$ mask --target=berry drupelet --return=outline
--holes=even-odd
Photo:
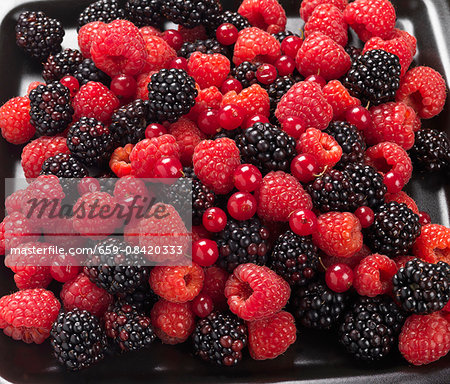
[[[395,95],[400,83],[400,76],[401,68],[398,56],[381,50],[371,50],[360,56],[352,65],[345,77],[343,84],[353,96],[359,98],[364,106],[368,103],[372,105],[378,105],[395,100]]]
[[[445,132],[434,129],[421,129],[415,133],[415,140],[414,145],[409,152],[414,165],[417,166],[419,170],[431,172],[443,170],[450,171],[450,140]]]
[[[117,299],[123,304],[127,304],[134,307],[140,312],[149,313],[155,302],[157,302],[159,298],[151,289],[148,280],[135,289],[132,293],[116,293]]]
[[[319,265],[319,260],[318,249],[313,243],[311,237],[299,236],[289,230],[279,236],[275,243],[273,251],[269,257],[268,266],[282,277],[292,286],[301,286],[306,284],[316,276]]]
[[[201,181],[196,178],[192,179],[192,225],[200,225],[204,211],[209,208],[214,206],[216,200],[216,196],[214,192],[209,188],[204,185]]]
[[[217,265],[231,273],[238,265],[248,263],[253,263],[258,265],[262,265],[266,264],[270,248],[268,240],[269,238],[269,232],[267,228],[263,226],[259,219],[255,217],[249,220],[240,221],[230,218],[228,218],[225,228],[217,234],[215,239],[217,243],[219,251],[219,258]]]
[[[118,345],[122,352],[134,351],[149,347],[156,338],[156,336],[152,327],[150,318],[138,311],[136,307],[118,302],[104,314],[104,325],[107,336],[112,339],[115,344]]]
[[[371,361],[382,359],[389,353],[396,342],[397,337],[406,318],[405,314],[401,310],[390,297],[384,296],[377,296],[372,298],[360,296],[349,311],[345,315],[339,329],[339,342],[343,344],[347,351],[357,358],[362,360]]]
[[[111,80],[109,76],[95,66],[95,64],[92,59],[85,59],[80,63],[78,64],[73,73],[73,76],[78,80],[80,87],[86,84],[90,81],[99,82],[109,87]]]
[[[232,366],[240,362],[242,358],[242,350],[247,344],[247,330],[244,321],[231,314],[214,311],[208,316],[198,322],[192,336],[194,352],[195,355],[200,357],[204,360],[212,362],[219,365]]]
[[[343,121],[336,121],[330,123],[326,130],[324,132],[332,136],[342,148],[342,156],[336,166],[337,168],[342,169],[346,164],[353,163],[361,163],[364,159],[364,153],[366,149],[366,145],[363,136],[356,126]]]
[[[232,70],[231,74],[235,78],[241,83],[243,88],[247,88],[254,84],[258,83],[256,76],[256,72],[260,64],[256,63],[252,63],[247,61],[245,61]]]
[[[348,304],[349,296],[345,293],[341,293],[333,292],[326,284],[323,280],[311,281],[307,286],[299,287],[293,294],[291,298],[291,309],[294,316],[303,326],[316,329],[324,329],[328,330],[335,326],[340,320],[344,313]]]
[[[50,55],[47,60],[43,65],[43,70],[42,75],[45,81],[47,82],[57,81],[61,79],[66,75],[74,75],[75,71],[77,67],[83,60],[83,56],[79,50],[70,49],[66,49],[54,55]]]
[[[188,59],[192,53],[197,52],[197,51],[206,54],[211,54],[218,53],[227,57],[231,56],[229,50],[215,39],[211,39],[201,40],[197,40],[194,42],[185,42],[182,46],[178,52],[178,56]]]
[[[344,47],[345,50],[350,57],[352,62],[357,61],[357,60],[360,56],[362,52],[362,50],[361,49],[354,46],[347,45],[349,46]]]
[[[70,90],[59,82],[52,82],[46,85],[39,85],[29,93],[30,103],[30,111],[31,123],[36,127],[36,133],[41,136],[53,136],[63,132],[72,121],[72,117],[74,112],[72,105],[71,106]]]
[[[94,21],[101,21],[105,23],[109,23],[117,19],[122,19],[125,17],[123,9],[121,9],[117,0],[99,0],[89,5],[80,15],[78,21],[78,28],[80,28],[84,25]]]
[[[60,153],[56,155],[49,158],[43,163],[41,173],[39,174],[48,175],[54,175],[60,178],[82,178],[88,176],[88,171],[83,164],[82,164],[71,155],[66,153]]]
[[[284,132],[269,123],[257,123],[243,131],[240,135],[236,137],[236,144],[240,151],[241,157],[244,163],[249,163],[255,165],[260,169],[261,173],[266,174],[271,171],[278,171],[276,170],[288,171],[292,160],[296,156],[295,145],[295,140]]]
[[[60,22],[52,18],[47,17],[43,12],[38,12],[26,11],[21,13],[15,28],[17,45],[23,49],[31,56],[36,59],[43,61],[51,54],[55,54],[61,50],[61,44],[65,33]]]
[[[266,90],[269,96],[270,102],[270,111],[271,115],[274,115],[276,109],[279,102],[284,95],[294,84],[293,79],[289,76],[283,76],[278,78],[266,88]]]
[[[179,119],[182,115],[187,114],[194,105],[198,92],[196,88],[194,79],[183,70],[177,69],[163,69],[151,76],[151,80],[148,85],[149,95],[149,112],[161,123],[166,121],[173,122]]]
[[[84,310],[82,311],[76,309],[69,312],[61,312],[55,322],[52,329],[50,341],[56,358],[60,364],[64,365],[68,370],[79,370],[88,367],[104,358],[104,352],[107,345],[106,336],[100,325],[99,321],[95,316]]]
[[[201,0],[197,1],[191,0],[166,0],[162,2],[161,9],[163,15],[170,21],[188,28],[192,28],[198,25],[203,25],[207,29],[214,29],[221,12],[221,3],[217,0]]]
[[[236,12],[234,12],[227,10],[220,15],[218,19],[218,26],[221,24],[228,23],[233,25],[239,30],[240,30],[251,27],[250,23],[249,22],[246,17],[243,16]]]
[[[401,303],[402,307],[405,311],[420,314],[427,314],[441,310],[448,302],[450,298],[450,266],[446,263],[441,261],[435,264],[430,264],[421,260],[416,258],[406,263],[404,267],[399,269],[397,273],[393,278],[394,294],[396,299]]]
[[[146,26],[151,26],[158,27],[162,25],[163,19],[161,15],[161,10],[162,0],[128,0],[125,4],[125,11],[128,19],[135,24],[138,28]]]
[[[285,38],[289,36],[293,36],[300,37],[299,35],[294,33],[290,31],[284,30],[286,31],[283,31],[272,35],[279,41],[280,45],[281,44]]]
[[[103,163],[109,159],[113,150],[113,139],[108,127],[94,118],[81,117],[79,121],[73,124],[69,129],[67,136],[67,145],[74,156],[86,165],[91,166]]]
[[[367,229],[365,239],[367,238],[367,243],[373,252],[375,252],[392,257],[399,255],[407,255],[416,238],[420,235],[421,229],[419,221],[419,216],[402,203],[393,202],[389,202],[380,206],[376,212],[373,225]]]

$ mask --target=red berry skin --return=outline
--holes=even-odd
[[[371,226],[373,224],[374,220],[374,211],[369,207],[365,206],[361,206],[356,210],[354,214],[359,220],[361,224],[362,228],[367,228]]]
[[[241,128],[246,129],[258,122],[265,123],[269,123],[269,119],[266,116],[262,115],[254,115],[252,116],[247,118],[243,124]]]
[[[216,33],[216,37],[219,43],[223,45],[231,45],[235,43],[238,37],[238,29],[232,24],[228,23],[224,23],[217,28]]]
[[[372,127],[372,120],[370,112],[365,108],[361,106],[356,106],[346,111],[345,116],[346,121],[355,126],[359,129],[357,130],[363,131],[368,128]]]
[[[247,192],[237,192],[230,197],[227,204],[227,208],[228,212],[231,216],[237,220],[247,220],[254,216],[256,212],[257,206],[256,200],[253,195]]]
[[[246,116],[246,112],[243,108],[236,105],[230,105],[230,104],[222,107],[219,111],[219,122],[221,127],[227,130],[232,130],[237,128],[241,125],[243,121]]]
[[[439,261],[443,261],[450,264],[450,229],[442,225],[434,224],[427,224],[422,227],[420,236],[416,240],[413,246],[413,254],[417,257],[429,263],[436,263]]]
[[[183,57],[179,57],[172,59],[169,63],[168,68],[172,69],[181,69],[187,71],[188,69],[188,60]]]
[[[284,54],[294,59],[295,59],[296,56],[298,51],[303,43],[303,39],[297,36],[288,36],[282,41],[281,45],[281,49]]]
[[[275,67],[277,70],[279,75],[282,76],[286,76],[292,74],[296,67],[295,64],[295,60],[291,57],[287,55],[283,55],[274,63]]]
[[[111,82],[110,89],[119,99],[122,98],[126,99],[134,97],[136,93],[137,89],[137,83],[134,77],[126,74],[121,74],[113,78]]]
[[[420,225],[425,226],[423,225],[431,224],[431,219],[430,215],[427,212],[421,211],[419,213],[419,221]]]
[[[259,188],[262,181],[262,175],[258,168],[254,165],[250,164],[243,164],[236,168],[233,177],[233,181],[235,186],[239,191],[244,192],[252,192]]]
[[[212,207],[207,209],[204,213],[202,217],[202,221],[203,225],[208,231],[213,232],[218,232],[222,231],[225,227],[227,222],[227,217],[225,212],[221,209],[216,207]]]
[[[55,265],[50,267],[50,273],[53,279],[57,280],[56,281],[64,283],[73,279],[80,273],[80,267],[76,266],[57,266]]]
[[[274,65],[268,64],[263,64],[258,67],[258,68],[256,72],[256,77],[259,82],[266,85],[272,84],[276,79],[278,75],[277,70]]]
[[[387,188],[387,192],[390,193],[396,193],[401,191],[403,186],[402,180],[400,175],[397,173],[391,171],[391,172],[386,173],[384,176],[383,181]]]
[[[221,128],[219,122],[219,112],[216,110],[209,109],[201,112],[200,113],[197,119],[197,124],[199,129],[204,133],[208,135],[213,135],[217,133]]]
[[[317,218],[315,214],[310,210],[304,209],[300,209],[295,211],[290,215],[289,219],[289,223],[291,230],[295,233],[300,236],[307,236],[312,234],[316,230],[317,226]]]
[[[331,266],[326,270],[325,276],[325,280],[328,287],[335,292],[340,293],[347,291],[351,287],[353,283],[354,274],[352,269],[346,264],[338,263]]]
[[[315,175],[319,174],[319,166],[316,159],[314,155],[308,153],[304,153],[296,156],[291,163],[291,172],[293,176],[297,178],[300,182],[305,183],[312,181],[315,177]]]
[[[147,126],[147,127],[145,131],[145,137],[149,139],[151,139],[168,133],[164,126],[160,124],[156,123],[152,123]]]
[[[78,183],[77,188],[80,195],[84,195],[86,193],[96,192],[100,192],[101,188],[100,184],[98,180],[98,179],[91,177],[83,177]]]
[[[212,265],[217,261],[219,254],[217,244],[216,242],[208,239],[199,239],[192,244],[192,261],[203,267],[208,267]]]
[[[162,35],[162,39],[163,39],[176,51],[178,51],[182,46],[184,42],[184,40],[181,34],[181,33],[176,30],[172,29],[170,29],[165,31]]]
[[[182,165],[179,159],[175,157],[165,157],[159,159],[155,164],[153,172],[153,176],[156,178],[165,179],[179,179],[182,175]]]
[[[71,76],[64,76],[60,81],[60,83],[68,88],[70,92],[71,97],[74,97],[76,93],[77,93],[80,87],[80,85],[78,81],[75,77]]]
[[[191,308],[195,315],[201,318],[207,317],[213,310],[214,309],[214,305],[213,301],[209,295],[202,293],[200,293],[191,303]]]
[[[296,139],[300,138],[301,135],[305,132],[307,127],[306,126],[303,119],[299,117],[291,116],[292,117],[288,117],[282,121],[281,126],[283,131],[284,131],[290,136]]]
[[[314,82],[320,85],[322,89],[326,84],[326,80],[321,76],[317,74],[313,74],[313,75],[308,76],[304,81]]]
[[[227,92],[234,91],[237,93],[241,92],[243,88],[241,82],[234,78],[229,78],[223,82],[220,88],[220,92],[225,95]]]

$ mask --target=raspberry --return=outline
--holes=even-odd
[[[344,19],[350,27],[354,29],[360,39],[365,42],[371,38],[374,37],[388,38],[395,26],[396,16],[394,7],[389,0],[357,0],[345,7],[344,14]]]
[[[249,343],[249,351],[252,358],[256,360],[260,360],[273,359],[284,353],[296,340],[296,334],[297,330],[295,324],[294,318],[289,312],[281,311],[272,316],[261,320],[252,321],[248,323]]]
[[[169,62],[177,56],[175,50],[164,40],[160,37],[143,34],[143,38],[145,43],[146,50],[148,55],[145,64],[140,72],[147,73],[153,71],[158,71],[168,66]]]
[[[348,4],[348,0],[303,0],[301,3],[300,12],[300,16],[306,23],[314,11],[316,7],[322,4],[331,4],[336,6],[342,13]]]
[[[187,116],[194,121],[196,121],[201,113],[210,109],[217,110],[219,109],[223,96],[217,87],[213,86],[212,87],[201,89],[198,93],[198,95],[195,100],[195,104]]]
[[[204,269],[204,284],[201,293],[208,295],[212,299],[214,304],[214,308],[219,309],[223,309],[227,308],[227,299],[225,296],[224,291],[226,282],[230,275],[223,269],[214,266]]]
[[[266,0],[262,1],[256,0],[244,0],[239,7],[238,13],[247,19],[252,26],[259,28],[273,34],[283,31],[285,29],[287,20],[285,12],[282,6],[278,2],[277,0]]]
[[[81,272],[75,279],[65,283],[64,284],[61,291],[60,296],[65,310],[69,311],[74,309],[85,310],[98,317],[102,316],[114,299],[110,294],[89,280],[89,278]]]
[[[10,214],[14,212],[21,212],[24,198],[25,194],[25,189],[21,189],[14,192],[10,195],[6,197],[5,201],[5,205],[6,213]]]
[[[337,79],[344,75],[349,69],[352,63],[350,57],[345,51],[343,47],[338,44],[329,37],[320,32],[313,32],[306,38],[297,53],[296,60],[297,70],[305,77],[318,74],[327,80]]]
[[[282,98],[278,104],[275,114],[278,120],[282,122],[289,117],[300,117],[304,122],[306,127],[314,127],[318,129],[326,129],[333,116],[333,108],[326,100],[319,84],[312,82],[302,82],[295,83]]]
[[[309,128],[302,135],[297,142],[296,149],[298,153],[309,153],[316,157],[318,164],[323,171],[326,168],[331,168],[338,163],[342,155],[342,148],[332,136],[315,128]]]
[[[392,289],[392,277],[397,273],[397,267],[395,262],[386,256],[378,254],[373,254],[363,259],[355,269],[355,278],[353,284],[359,295],[372,297],[390,292]]]
[[[414,365],[419,365],[428,364],[437,360],[446,355],[450,350],[450,322],[445,319],[440,313],[433,313],[428,315],[413,315],[408,317],[402,328],[399,338],[399,350],[405,359],[410,363]]]
[[[413,247],[413,252],[415,256],[429,263],[436,263],[439,261],[443,261],[450,264],[450,229],[442,225],[434,224],[427,224],[421,228],[421,234],[417,238]]]
[[[195,123],[185,118],[181,118],[178,122],[174,123],[169,126],[169,133],[174,136],[177,142],[179,148],[180,156],[180,160],[184,166],[188,166],[192,164],[192,159],[196,145],[205,139],[205,135],[199,130]]]
[[[21,158],[21,164],[26,178],[30,179],[38,177],[43,164],[47,159],[60,153],[70,153],[66,143],[66,139],[63,137],[52,137],[42,136],[30,142],[23,148]]]
[[[353,214],[346,212],[329,212],[318,216],[317,227],[317,231],[313,233],[313,240],[317,246],[330,256],[334,257],[347,258],[351,257],[361,250],[363,243],[363,236],[361,232],[361,225],[358,219]]]
[[[305,24],[304,29],[305,37],[306,37],[315,32],[320,32],[329,37],[341,46],[345,46],[348,40],[347,29],[348,29],[341,10],[332,4],[328,3],[317,5],[311,16]]]
[[[3,235],[4,245],[5,251],[9,252],[11,248],[15,248],[24,243],[37,241],[38,237],[38,232],[34,227],[34,222],[26,217],[23,213],[19,212],[13,212],[5,217],[2,222],[3,228]],[[24,199],[27,198],[27,192],[24,192]],[[26,212],[24,208],[22,208]]]
[[[325,85],[322,89],[323,94],[327,102],[332,106],[333,112],[333,119],[336,120],[343,117],[346,111],[352,108],[352,107],[361,105],[361,101],[357,98],[351,96],[349,92],[341,82],[337,80],[332,80]]]
[[[46,290],[41,288],[24,290],[5,296],[0,299],[0,327],[6,335],[11,337],[16,340],[22,340],[27,343],[32,343],[41,344],[49,337],[53,322],[56,320],[61,305],[52,292]]]
[[[379,143],[388,141],[397,144],[405,150],[409,150],[414,145],[414,133],[420,129],[420,121],[413,109],[405,104],[397,102],[391,102],[372,107],[370,110],[373,124],[363,131],[368,145],[374,145]]]
[[[78,32],[78,44],[80,48],[82,55],[86,58],[92,58],[90,51],[94,37],[98,34],[100,29],[107,25],[101,21],[94,21],[89,23],[82,26]]]
[[[282,171],[268,173],[263,179],[260,188],[255,191],[255,197],[258,203],[257,214],[263,219],[271,221],[288,221],[290,213],[298,209],[312,209],[312,204],[311,197],[305,191],[300,183],[293,176]]]
[[[172,345],[182,343],[187,340],[194,330],[195,326],[195,316],[191,310],[190,303],[176,303],[161,299],[155,303],[151,311],[151,321],[157,336],[161,339],[163,343]]]
[[[179,148],[175,138],[171,135],[166,134],[155,138],[142,140],[135,145],[129,156],[133,172],[136,177],[147,178],[152,178],[155,165],[158,160],[165,157],[179,157]]]
[[[414,36],[403,30],[397,29],[399,28],[394,28],[394,29],[390,36],[389,37],[390,39],[394,39],[398,38],[402,39],[406,42],[408,47],[410,50],[412,57],[414,57],[416,53],[417,40]]]
[[[193,156],[194,171],[202,183],[211,188],[216,193],[221,194],[225,194],[229,192],[233,189],[233,173],[240,163],[240,155],[239,150],[233,140],[226,138],[221,138],[214,140],[205,140],[199,143],[195,148]]]
[[[122,74],[137,75],[143,68],[146,62],[148,54],[147,54],[145,42],[137,27],[127,20],[115,20],[108,24],[98,30],[93,39],[90,51],[96,66],[101,70],[111,76]]]
[[[406,185],[411,177],[412,173],[412,163],[406,151],[397,144],[389,142],[383,142],[367,149],[365,156],[367,164],[372,166],[377,169],[380,173],[385,174],[391,171],[400,176],[404,186]]]
[[[189,57],[188,66],[188,72],[195,80],[201,89],[207,88],[213,86],[220,87],[221,85],[228,75],[230,71],[230,61],[224,56],[220,54],[212,54],[212,55],[195,52]]]
[[[81,117],[87,117],[94,118],[103,123],[109,123],[110,120],[113,113],[119,106],[119,101],[115,95],[104,85],[101,83],[91,81],[82,86],[73,99],[74,115],[75,119],[79,119]]]
[[[2,136],[9,142],[15,144],[23,144],[30,140],[34,135],[36,130],[34,126],[32,125],[30,115],[30,101],[28,97],[16,97],[9,100],[3,105],[0,108],[0,127]]]
[[[222,99],[221,106],[230,105],[228,104],[236,105],[243,108],[247,112],[247,116],[262,115],[269,117],[270,111],[270,99],[267,91],[257,84],[254,84],[249,87],[244,89],[238,94],[234,91],[230,91],[225,94]]]
[[[408,208],[416,214],[419,215],[419,211],[417,206],[414,200],[408,195],[403,191],[399,191],[401,192],[393,193],[387,193],[385,196],[385,202],[389,202],[394,201],[398,203],[402,203],[407,205]]]
[[[152,269],[150,276],[150,285],[154,292],[162,298],[175,303],[184,303],[192,300],[199,294],[203,286],[204,277],[204,273],[201,267],[194,263],[190,266],[157,266]]]
[[[445,81],[439,73],[430,67],[419,66],[408,71],[402,80],[396,95],[396,100],[404,103],[412,107],[416,112],[420,118],[428,119],[437,115],[442,111],[445,104],[446,96],[446,88]]]
[[[161,37],[163,34],[158,28],[147,25],[140,28],[140,32],[144,38],[144,41],[146,36],[156,36]]]
[[[235,44],[234,51],[233,62],[236,66],[245,61],[251,61],[274,62],[281,54],[280,44],[275,37],[260,29],[255,27],[250,28],[247,28],[239,32],[238,38]]]
[[[268,267],[248,263],[237,266],[225,285],[225,293],[231,311],[243,319],[249,321],[259,320],[271,316],[281,310],[286,304],[290,295],[290,289],[289,284]]]
[[[150,83],[152,75],[156,73],[156,71],[150,71],[152,72],[140,74],[137,78],[137,88],[136,97],[137,99],[146,100],[148,99],[148,84]]]

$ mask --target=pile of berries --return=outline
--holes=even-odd
[[[219,0],[127,1],[123,9],[117,0],[99,0],[79,15],[78,46],[63,50],[61,44],[64,33],[61,23],[42,12],[23,12],[16,25],[17,44],[32,58],[43,63],[43,81],[30,84],[27,95],[8,100],[0,109],[1,135],[12,144],[25,144],[20,161],[29,186],[10,195],[5,202],[7,215],[0,224],[0,254],[5,254],[5,265],[12,270],[18,291],[0,299],[0,328],[13,339],[39,344],[49,338],[56,360],[71,371],[85,368],[104,358],[108,348],[121,353],[154,347],[156,338],[167,344],[190,343],[194,356],[225,367],[239,364],[247,348],[253,360],[274,359],[296,342],[298,327],[336,331],[334,340],[356,359],[374,362],[399,351],[411,365],[433,363],[450,352],[450,228],[434,223],[404,191],[414,169],[448,174],[450,170],[450,141],[444,131],[428,128],[427,120],[441,113],[446,101],[446,82],[436,70],[418,63],[411,67],[416,51],[416,38],[396,27],[396,10],[389,0],[302,0],[299,13],[305,23],[301,37],[286,30],[286,13],[277,0],[243,0],[237,12],[223,11]],[[135,250],[131,265],[115,265],[125,259],[125,248],[153,244],[148,232],[157,224],[152,216],[125,223],[62,217],[58,223],[77,245],[95,244],[94,265],[62,265],[57,257],[42,265],[27,266],[9,250],[14,247],[37,259],[36,246],[49,247],[55,239],[45,237],[46,244],[38,241],[51,216],[27,217],[29,199],[49,196],[61,205],[69,186],[65,178],[78,178],[76,207],[98,201],[109,204],[126,201],[142,191],[143,177],[163,185],[163,196],[156,200],[170,212],[163,223],[177,232],[187,229],[192,237],[192,264],[159,261],[151,268],[143,261],[149,256]],[[360,37],[359,48],[348,44],[350,28]],[[53,279],[62,284],[60,292],[46,290]],[[166,20],[179,25],[177,29],[159,30]],[[178,211],[188,207],[193,217],[185,218]],[[101,227],[102,239],[93,238],[92,231]],[[114,254],[103,255],[99,249],[114,249]],[[125,235],[122,240],[112,236],[120,230]],[[146,212],[155,214],[157,203]]]

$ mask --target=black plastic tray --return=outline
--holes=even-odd
[[[278,359],[261,362],[253,361],[247,355],[239,366],[232,368],[219,368],[194,358],[191,354],[188,343],[174,347],[155,343],[150,350],[107,358],[101,363],[82,372],[70,373],[59,367],[51,356],[51,349],[48,343],[41,345],[27,345],[0,334],[0,383],[135,383],[142,382],[165,383],[195,382],[202,383],[255,383],[278,382],[339,383],[425,383],[442,384],[450,382],[450,356],[428,366],[420,367],[409,366],[397,353],[385,361],[371,366],[355,361],[347,355],[331,335],[300,328],[297,343]],[[67,31],[63,46],[76,48],[76,21],[79,13],[90,1],[69,0],[41,1],[1,0],[0,5],[0,101],[1,105],[10,98],[25,93],[27,85],[34,80],[40,80],[40,66],[27,58],[15,44],[14,27],[18,14],[24,10],[43,10],[50,16],[60,19]],[[420,65],[432,66],[450,80],[450,43],[448,37],[450,26],[450,2],[446,0],[393,0],[398,16],[398,26],[418,37],[418,52],[415,62]],[[429,212],[434,222],[449,226],[450,180],[432,176],[415,176],[406,189],[417,202],[420,208]],[[22,176],[20,161],[21,147],[13,146],[0,139],[0,175],[2,179]],[[298,31],[302,24],[298,15],[300,0],[290,1],[281,1],[288,13],[288,30]],[[444,129],[450,134],[450,110],[447,102],[445,111],[438,118],[423,121],[423,126]],[[0,296],[15,290],[12,273],[1,265],[0,270]],[[240,2],[223,0],[225,8],[236,9]],[[4,189],[1,185],[0,194],[1,199]]]

